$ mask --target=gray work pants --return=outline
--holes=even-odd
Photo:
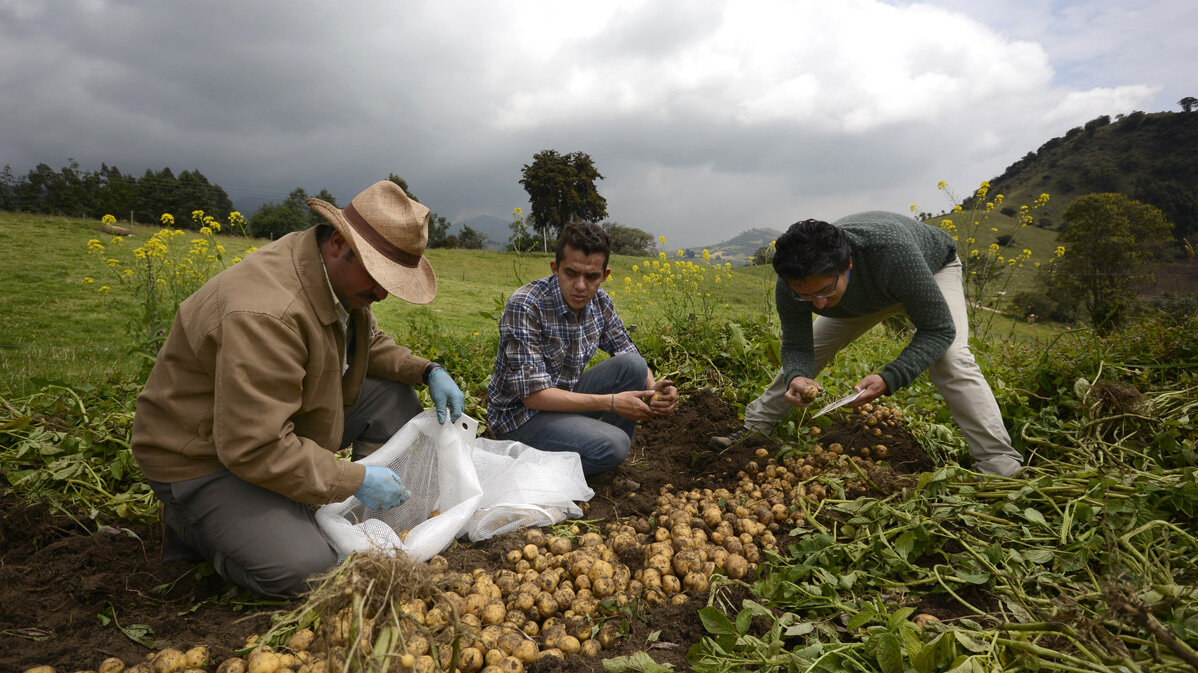
[[[337,563],[337,555],[319,530],[311,507],[236,477],[225,468],[204,476],[175,483],[149,482],[153,490],[165,506],[163,560],[208,560],[224,579],[262,595],[288,597],[305,591],[308,576],[328,570]],[[422,409],[414,389],[406,384],[367,376],[355,406],[347,413],[341,447],[354,443],[354,458],[359,459],[381,445]]]
[[[1013,448],[994,395],[969,349],[967,307],[962,280],[962,265],[958,258],[933,275],[950,309],[956,332],[955,339],[944,354],[928,370],[929,377],[942,396],[966,440],[976,471],[1009,477],[1021,467],[1023,457]],[[813,323],[815,376],[819,373],[835,354],[875,325],[889,317],[903,312],[902,305],[884,311],[849,319],[818,316]],[[789,382],[784,380],[784,373],[780,370],[764,393],[746,407],[745,426],[768,432],[794,407],[784,396]]]

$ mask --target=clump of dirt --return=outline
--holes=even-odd
[[[1135,412],[1143,401],[1143,395],[1134,385],[1112,381],[1099,381],[1092,386],[1088,394],[1097,400],[1096,417],[1102,417]]]
[[[160,562],[162,541],[160,527],[71,517],[43,505],[26,506],[10,492],[0,495],[0,657],[0,670],[22,670],[45,663],[61,670],[93,669],[106,657],[115,656],[132,665],[152,652],[129,635],[157,647],[207,645],[218,661],[242,646],[248,635],[266,633],[274,610],[291,611],[302,604],[255,602],[211,573],[210,566]],[[782,445],[761,434],[718,454],[708,448],[708,439],[740,425],[736,411],[712,392],[700,390],[686,395],[675,414],[640,424],[629,457],[610,484],[595,484],[596,495],[587,505],[584,520],[600,523],[626,517],[651,515],[662,487],[684,490],[730,486],[759,448],[774,453]],[[686,650],[705,634],[697,613],[703,600],[696,597],[681,605],[662,604],[639,607],[629,615],[629,631],[614,651],[606,650],[596,659],[577,656],[564,661],[542,660],[529,667],[532,672],[603,671],[602,659],[647,650],[656,661],[687,671]],[[518,532],[474,544],[456,542],[443,554],[454,571],[507,569],[506,552],[523,544]],[[910,473],[932,466],[903,428],[889,428],[890,459],[896,471]],[[855,449],[868,445],[864,434],[842,415],[827,429],[822,442],[839,441]],[[884,490],[904,482],[893,471],[870,469],[871,480]],[[627,491],[628,480],[640,485]]]

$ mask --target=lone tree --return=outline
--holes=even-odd
[[[1179,100],[1178,103],[1182,108],[1184,112],[1191,112],[1198,104],[1198,98],[1188,96]]]
[[[1132,200],[1120,193],[1098,193],[1081,196],[1062,214],[1067,226],[1058,238],[1064,248],[1050,275],[1050,284],[1080,303],[1097,329],[1107,331],[1119,322],[1141,283],[1153,277],[1149,266],[1172,240],[1172,227],[1161,210],[1151,205]]]
[[[521,184],[529,195],[531,209],[529,219],[535,231],[541,235],[544,252],[548,250],[548,238],[557,236],[563,226],[571,221],[598,222],[607,216],[606,199],[599,194],[594,181],[603,179],[586,153],[579,152],[563,155],[554,150],[544,150],[534,155],[532,163],[523,166]]]

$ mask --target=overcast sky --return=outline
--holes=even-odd
[[[1044,142],[1100,115],[1180,110],[1177,100],[1198,94],[1198,4],[1192,0],[934,0],[925,3],[869,0],[790,0],[538,1],[462,0],[322,1],[0,0],[0,161],[21,175],[40,162],[59,169],[72,157],[90,171],[106,162],[138,177],[148,168],[198,169],[223,188],[247,216],[265,201],[282,201],[293,188],[329,189],[343,205],[368,185],[394,172],[402,176],[424,204],[457,223],[482,214],[510,218],[514,206],[528,207],[520,170],[541,149],[588,152],[605,179],[598,183],[612,220],[667,237],[670,248],[717,243],[753,226],[780,229],[801,218],[831,219],[864,209],[939,211],[948,205],[935,186],[944,179],[962,196]]]

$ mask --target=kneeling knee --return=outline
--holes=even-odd
[[[647,378],[648,374],[648,367],[647,363],[639,353],[631,352],[625,352],[611,358],[619,363],[621,378],[628,381],[635,382],[639,388]]]
[[[622,431],[609,437],[596,446],[584,460],[584,472],[589,475],[598,474],[612,470],[624,462],[630,450],[630,439]]]
[[[309,589],[309,578],[325,572],[337,564],[337,554],[326,544],[320,548],[303,550],[297,549],[291,557],[273,567],[262,569],[254,578],[257,591],[266,595],[291,597],[301,594]]]

